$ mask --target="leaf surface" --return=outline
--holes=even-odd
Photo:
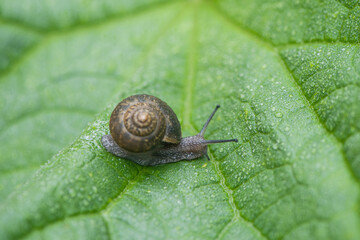
[[[64,1],[56,7],[46,0],[39,8],[22,1],[2,1],[1,12],[0,49],[6,53],[0,56],[0,112],[0,173],[0,239],[167,239],[175,237],[182,239],[355,239],[360,237],[359,223],[360,133],[360,55],[359,46],[360,6],[358,1],[270,1],[166,2],[144,1],[103,1],[95,5],[77,1]],[[101,136],[108,133],[108,120],[113,107],[123,98],[136,93],[152,94],[166,101],[179,116],[184,136],[198,133],[216,103],[222,106],[205,134],[207,139],[239,138],[239,142],[210,146],[210,163],[205,158],[152,167],[143,167],[107,153],[100,144]]]

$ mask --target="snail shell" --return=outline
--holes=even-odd
[[[112,112],[109,125],[110,129],[110,133],[115,142],[122,148],[135,153],[148,151],[158,146],[160,142],[178,144],[181,140],[181,127],[176,115],[172,109],[164,102],[158,98],[150,95],[141,94],[128,97],[119,103]]]

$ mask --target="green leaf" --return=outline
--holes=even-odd
[[[54,2],[44,0],[36,4],[25,1],[2,1],[0,28],[0,112],[0,239],[298,239],[359,239],[360,127],[360,1],[259,1],[149,1],[103,1],[96,3],[73,1]],[[216,104],[222,104],[205,137],[209,139],[239,138],[239,143],[218,144],[210,147],[210,163],[205,158],[152,167],[143,167],[107,153],[101,145],[101,136],[108,133],[108,120],[113,107],[124,97],[137,93],[146,93],[160,97],[172,107],[180,119],[184,136],[196,134]]]

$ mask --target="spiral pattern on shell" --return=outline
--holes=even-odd
[[[144,95],[136,95],[126,98],[117,105],[111,115],[110,122],[110,133],[115,142],[122,148],[131,152],[144,152],[152,149],[162,141],[172,143],[177,143],[181,138],[181,132],[180,125],[175,114],[167,104],[155,97],[142,94]]]
[[[149,106],[149,104],[143,103],[139,103],[131,106],[127,110],[124,115],[124,124],[126,129],[132,134],[138,136],[148,136],[154,132],[156,128],[160,127],[161,128],[164,123],[164,117],[161,113],[157,114],[160,110],[153,107],[155,106]],[[164,132],[164,129],[158,129],[161,130]],[[159,120],[160,122],[159,127],[158,124]]]

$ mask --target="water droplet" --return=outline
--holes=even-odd
[[[211,210],[215,207],[214,206],[209,204],[206,204],[206,209]]]
[[[75,197],[75,191],[73,189],[69,189],[69,193],[71,197]]]
[[[280,118],[282,118],[283,114],[282,116],[282,113],[278,112],[275,114],[275,117]]]

